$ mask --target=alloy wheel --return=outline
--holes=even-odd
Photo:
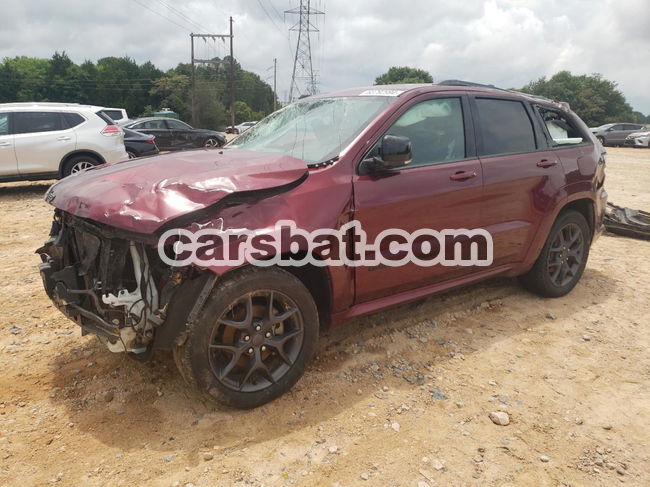
[[[304,324],[302,314],[295,302],[285,294],[272,290],[258,290],[240,297],[232,303],[218,319],[212,331],[208,346],[208,355],[212,372],[219,382],[228,388],[240,392],[254,392],[262,390],[279,381],[293,366],[301,350],[304,336]]]
[[[217,139],[215,138],[209,138],[205,141],[204,146],[204,147],[209,148],[215,148],[219,146],[219,143]]]
[[[89,161],[85,161],[81,160],[74,164],[70,171],[70,174],[74,174],[90,168],[94,166],[95,165],[91,162]]]
[[[569,223],[560,229],[556,234],[551,244],[548,255],[547,268],[551,281],[556,286],[561,287],[567,285],[577,274],[584,259],[585,239],[581,229],[576,223]]]

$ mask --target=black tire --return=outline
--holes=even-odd
[[[591,231],[583,215],[574,210],[568,210],[560,213],[549,234],[542,250],[532,269],[518,278],[525,288],[534,293],[544,297],[558,297],[563,296],[570,292],[581,278],[588,259],[591,240]]]
[[[91,167],[102,163],[95,157],[87,155],[78,155],[72,157],[65,162],[62,169],[62,177],[66,177],[72,174]]]
[[[597,136],[597,138],[600,142],[603,147],[607,146],[606,145],[605,138],[601,136]]]
[[[207,149],[221,147],[222,143],[220,141],[217,137],[209,137],[204,140],[203,145],[204,148],[209,148]]]
[[[217,283],[198,318],[175,347],[173,353],[176,364],[185,380],[211,399],[232,407],[248,409],[267,403],[289,390],[301,377],[316,348],[319,324],[317,308],[311,295],[302,282],[291,274],[278,268],[247,267],[233,272]]]

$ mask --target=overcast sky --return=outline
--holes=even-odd
[[[566,69],[576,74],[599,73],[617,83],[635,110],[650,114],[650,0],[435,0],[311,0],[312,7],[325,11],[326,16],[317,16],[314,22],[321,32],[312,34],[312,52],[316,69],[320,73],[320,91],[372,84],[375,77],[394,65],[405,65],[426,69],[437,80],[453,78],[493,84],[503,87],[520,87],[531,80]],[[227,33],[229,15],[235,19],[235,55],[244,67],[271,81],[273,58],[278,58],[278,94],[282,99],[287,97],[297,34],[288,31],[297,20],[296,16],[285,16],[283,11],[298,6],[299,0],[56,0],[7,0],[3,3],[0,36],[0,57],[27,56],[50,57],[55,50],[66,51],[75,62],[107,56],[130,56],[140,63],[149,60],[164,70],[190,60],[189,32]],[[210,43],[197,47],[197,57],[226,54],[225,45]]]

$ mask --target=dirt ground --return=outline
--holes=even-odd
[[[303,379],[286,396],[254,411],[227,410],[202,402],[183,382],[168,356],[143,364],[109,352],[92,337],[81,337],[79,330],[53,307],[42,290],[34,249],[46,239],[52,211],[42,199],[47,183],[0,184],[0,485],[103,485],[206,486],[359,485],[431,487],[438,485],[650,485],[650,242],[603,235],[594,247],[582,281],[568,297],[552,300],[541,299],[522,290],[514,279],[498,279],[356,320],[322,338],[318,356]],[[612,202],[650,211],[650,150],[609,149],[607,187]],[[511,424],[498,427],[488,416],[494,411],[507,411]]]

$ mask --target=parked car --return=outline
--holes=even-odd
[[[624,145],[628,146],[639,147],[650,147],[650,130],[645,130],[632,133],[626,137]]]
[[[244,132],[253,126],[257,123],[259,122],[256,121],[252,121],[248,122],[244,122],[238,125],[232,126],[230,126],[226,129],[226,133],[239,134],[243,133]]]
[[[545,297],[560,297],[571,291],[583,273],[592,243],[603,230],[605,150],[567,104],[509,91],[454,82],[436,84],[376,86],[308,97],[273,113],[217,153],[202,151],[164,155],[95,169],[52,185],[45,198],[56,208],[50,238],[39,251],[44,289],[58,308],[88,333],[98,334],[111,351],[130,353],[144,360],[157,350],[171,350],[183,378],[209,397],[238,408],[258,407],[287,391],[303,373],[316,348],[319,332],[346,322],[350,318],[497,276],[518,276],[526,289]],[[269,251],[268,258],[311,259],[309,266],[263,266],[223,262],[201,265],[183,265],[184,249],[159,238],[185,231],[243,229],[262,237],[281,220],[291,220],[305,232],[345,229],[349,257],[364,249],[356,238],[348,238],[347,225],[358,222],[370,242],[390,229],[406,232],[478,229],[491,235],[492,257],[486,265],[354,265],[327,265],[328,252],[298,240]],[[452,236],[437,250],[454,251],[460,245],[470,256],[471,244]],[[377,247],[380,255],[395,256],[389,244]],[[432,245],[416,254],[421,258],[436,253]],[[221,244],[212,251],[225,253]]]
[[[143,156],[154,155],[160,152],[155,142],[155,137],[152,135],[141,133],[127,128],[123,128],[124,134],[124,143],[129,159],[131,159]]]
[[[126,110],[119,108],[105,108],[100,111],[110,118],[117,124],[123,123],[129,121],[129,118]]]
[[[643,129],[643,124],[621,123],[609,123],[596,128],[590,128],[590,130],[597,138],[603,146],[616,145],[624,145],[626,137],[632,133]]]
[[[212,148],[217,148],[223,146],[226,141],[225,135],[220,132],[202,129],[196,129],[182,121],[164,117],[150,117],[128,122],[120,126],[136,131],[152,135],[156,137],[156,143],[160,150],[178,150],[201,147]]]
[[[127,159],[123,138],[123,131],[108,117],[102,113],[102,107],[74,104],[52,103],[9,103],[0,105],[0,181],[37,180],[61,178],[99,164]]]

